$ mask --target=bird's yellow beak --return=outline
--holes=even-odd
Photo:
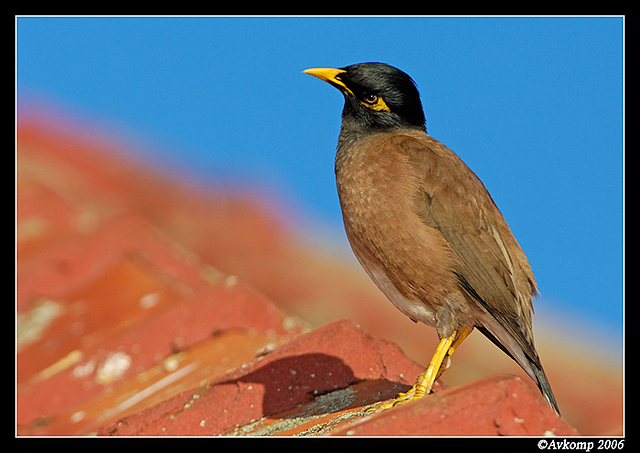
[[[302,71],[305,73],[313,76],[328,83],[341,90],[345,90],[352,95],[354,95],[352,91],[338,78],[339,75],[347,71],[341,69],[327,68],[312,68]]]

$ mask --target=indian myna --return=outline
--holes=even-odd
[[[327,82],[342,92],[345,100],[335,162],[337,186],[347,237],[359,262],[378,287],[398,309],[413,320],[435,327],[440,343],[426,371],[420,376],[412,389],[384,407],[425,396],[430,393],[433,383],[449,365],[451,354],[475,327],[519,364],[535,382],[551,407],[559,414],[559,408],[534,346],[532,328],[532,300],[537,294],[537,286],[529,262],[483,183],[454,152],[427,134],[420,96],[414,81],[403,71],[383,63],[361,63],[337,69],[327,68],[308,69],[304,72]]]

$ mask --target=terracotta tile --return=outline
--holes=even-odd
[[[364,380],[384,380],[406,385],[422,371],[421,367],[408,359],[394,344],[373,338],[352,322],[346,321],[337,321],[295,338],[263,357],[234,370],[206,386],[199,387],[104,428],[98,433],[114,435],[219,435],[269,416],[283,412],[311,402],[321,395],[345,388]],[[188,411],[183,407],[188,403]]]
[[[579,434],[569,423],[558,418],[539,395],[537,390],[518,377],[501,375],[493,376],[465,385],[440,391],[420,400],[395,407],[369,417],[351,426],[345,426],[330,435],[365,436],[551,436],[569,436]]]
[[[231,329],[210,337],[182,351],[166,356],[162,362],[104,389],[98,394],[75,405],[65,413],[51,418],[49,423],[42,423],[36,427],[30,427],[30,434],[47,435],[85,435],[95,431],[103,425],[112,423],[121,418],[162,402],[167,399],[205,383],[248,361],[253,360],[260,351],[278,344],[284,338],[274,338],[240,329]],[[78,366],[76,370],[88,367],[86,363]]]
[[[388,400],[393,398],[400,392],[405,391],[411,386],[404,384],[399,384],[383,379],[371,380],[367,379],[351,385],[343,389],[336,390],[316,397],[313,401],[283,412],[264,417],[252,423],[238,427],[225,433],[224,436],[316,436],[325,434],[349,425],[368,416],[367,410],[375,403]]]
[[[18,124],[17,185],[17,312],[19,316],[18,393],[19,433],[79,433],[97,429],[100,419],[111,427],[100,432],[171,434],[228,433],[234,429],[278,435],[322,434],[371,423],[379,417],[363,418],[359,412],[378,390],[386,397],[395,391],[394,386],[410,384],[423,369],[390,343],[374,339],[345,321],[315,329],[323,335],[302,336],[317,343],[289,341],[306,328],[292,313],[317,326],[339,318],[353,319],[376,337],[396,340],[408,355],[426,364],[438,341],[433,331],[412,323],[389,304],[358,267],[294,237],[286,210],[278,209],[255,189],[242,192],[208,191],[178,181],[130,158],[125,144],[96,139],[72,126],[56,127],[46,123]],[[577,421],[582,434],[622,434],[622,371],[584,361],[585,351],[578,353],[558,339],[543,357],[563,412],[572,421]],[[245,362],[223,377],[207,376],[208,385],[169,396],[171,391],[189,383],[196,370],[182,364],[174,372],[163,370],[163,361],[208,348],[236,334]],[[475,333],[457,353],[444,379],[470,384],[455,387],[472,391],[477,378],[504,370],[520,372],[501,352],[488,350]],[[578,386],[567,369],[575,370],[587,382],[602,382],[600,392]],[[497,419],[507,435],[525,426],[508,424],[510,413],[503,411]],[[152,406],[124,418],[115,408],[139,409]],[[351,406],[342,406],[339,396],[355,397]],[[249,357],[258,346],[265,355],[259,360]],[[162,387],[146,399],[133,395]],[[106,415],[122,418],[115,426]],[[277,356],[272,368],[261,369]],[[210,370],[220,366],[213,361],[207,364]],[[406,425],[422,430],[419,423]],[[307,373],[290,375],[299,369]]]

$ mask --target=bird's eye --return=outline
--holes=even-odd
[[[378,96],[374,94],[370,93],[365,93],[363,99],[366,103],[373,105],[376,104],[378,100]]]
[[[382,111],[391,112],[391,111],[384,101],[382,97],[372,93],[364,93],[360,101],[361,104],[375,111]]]

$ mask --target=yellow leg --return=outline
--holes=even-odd
[[[430,393],[435,381],[447,368],[450,360],[449,358],[454,351],[471,332],[473,330],[464,328],[455,332],[451,336],[441,339],[435,353],[432,358],[428,367],[423,373],[419,375],[416,383],[411,390],[406,393],[401,393],[392,401],[377,408],[377,410],[383,410],[401,403],[424,397]]]
[[[467,337],[473,330],[473,328],[470,329],[464,328],[459,331],[454,332],[455,340],[449,348],[447,352],[446,356],[441,365],[437,375],[436,381],[450,365],[451,360],[450,358],[453,353],[457,348]]]

